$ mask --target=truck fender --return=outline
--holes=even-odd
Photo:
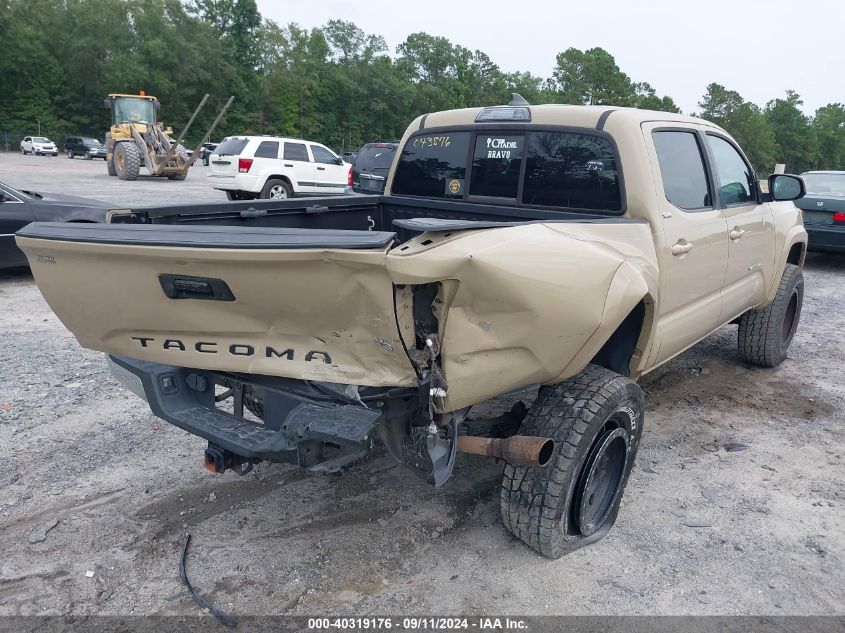
[[[775,267],[775,273],[772,277],[772,282],[767,294],[765,306],[774,300],[781,279],[782,273],[787,264],[794,264],[803,267],[807,251],[808,235],[803,224],[796,224],[787,231],[782,242],[776,252]]]
[[[646,356],[654,325],[654,302],[646,278],[638,268],[628,261],[623,261],[617,270],[609,286],[600,323],[596,330],[560,375],[549,383],[555,383],[575,375],[584,369],[588,363],[594,363],[626,376],[636,373],[635,369]]]

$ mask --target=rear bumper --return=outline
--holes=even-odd
[[[809,251],[840,253],[845,253],[845,225],[840,226],[834,225],[820,225],[806,224],[805,227],[809,238],[808,247]]]
[[[375,391],[361,397],[357,387],[283,379],[267,379],[241,380],[237,375],[165,365],[117,356],[108,356],[109,367],[114,377],[128,389],[146,401],[156,416],[188,432],[208,440],[209,444],[247,459],[290,463],[312,468],[328,463],[348,461],[364,454],[373,447],[376,426],[385,410]],[[263,425],[257,418],[247,419],[244,415],[244,387],[253,398],[259,398],[263,409]],[[224,385],[233,391],[232,413],[218,408],[215,399],[215,386]]]
[[[212,187],[219,190],[234,191],[241,191],[253,193],[260,193],[266,179],[257,176],[253,176],[246,174],[230,175],[208,174],[206,177],[208,184]]]

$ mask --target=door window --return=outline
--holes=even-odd
[[[284,159],[288,160],[310,162],[305,143],[294,143],[286,142],[284,145]]]
[[[337,157],[328,150],[322,147],[315,145],[310,145],[314,160],[316,163],[337,165]]]
[[[755,178],[754,173],[733,145],[723,138],[708,134],[707,141],[713,156],[718,180],[718,189],[720,200],[723,206],[727,206],[756,203],[755,186]]]
[[[702,152],[695,132],[677,131],[657,131],[652,134],[657,156],[666,199],[675,206],[685,210],[698,210],[712,207]]]
[[[255,158],[271,158],[273,159],[278,158],[279,150],[279,141],[262,141],[256,150],[255,154]]]

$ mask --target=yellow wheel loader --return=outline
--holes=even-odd
[[[106,163],[109,175],[118,177],[123,180],[136,180],[143,165],[152,176],[164,176],[172,180],[184,180],[200,149],[210,136],[235,98],[231,96],[190,157],[180,140],[184,138],[197,115],[210,96],[206,94],[177,139],[172,138],[172,128],[164,128],[155,120],[160,104],[156,97],[147,95],[142,91],[138,95],[113,93],[108,95],[103,105],[112,112],[112,125],[106,136]]]

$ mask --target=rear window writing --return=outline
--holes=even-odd
[[[603,137],[577,133],[545,132],[535,132],[530,134],[526,160],[525,178],[522,200],[525,204],[595,210],[620,211],[622,207],[620,180],[616,156],[611,143]]]
[[[248,143],[248,139],[231,138],[226,140],[218,146],[215,152],[218,155],[240,155],[240,154]]]
[[[499,134],[487,135],[478,134],[476,138],[470,184],[469,195],[509,198],[517,197],[524,145],[524,135],[513,135]]]
[[[466,172],[467,155],[470,137],[470,132],[458,132],[445,135],[439,134],[418,136],[408,141],[403,149],[392,185],[393,194],[420,196],[433,198],[462,197]]]

